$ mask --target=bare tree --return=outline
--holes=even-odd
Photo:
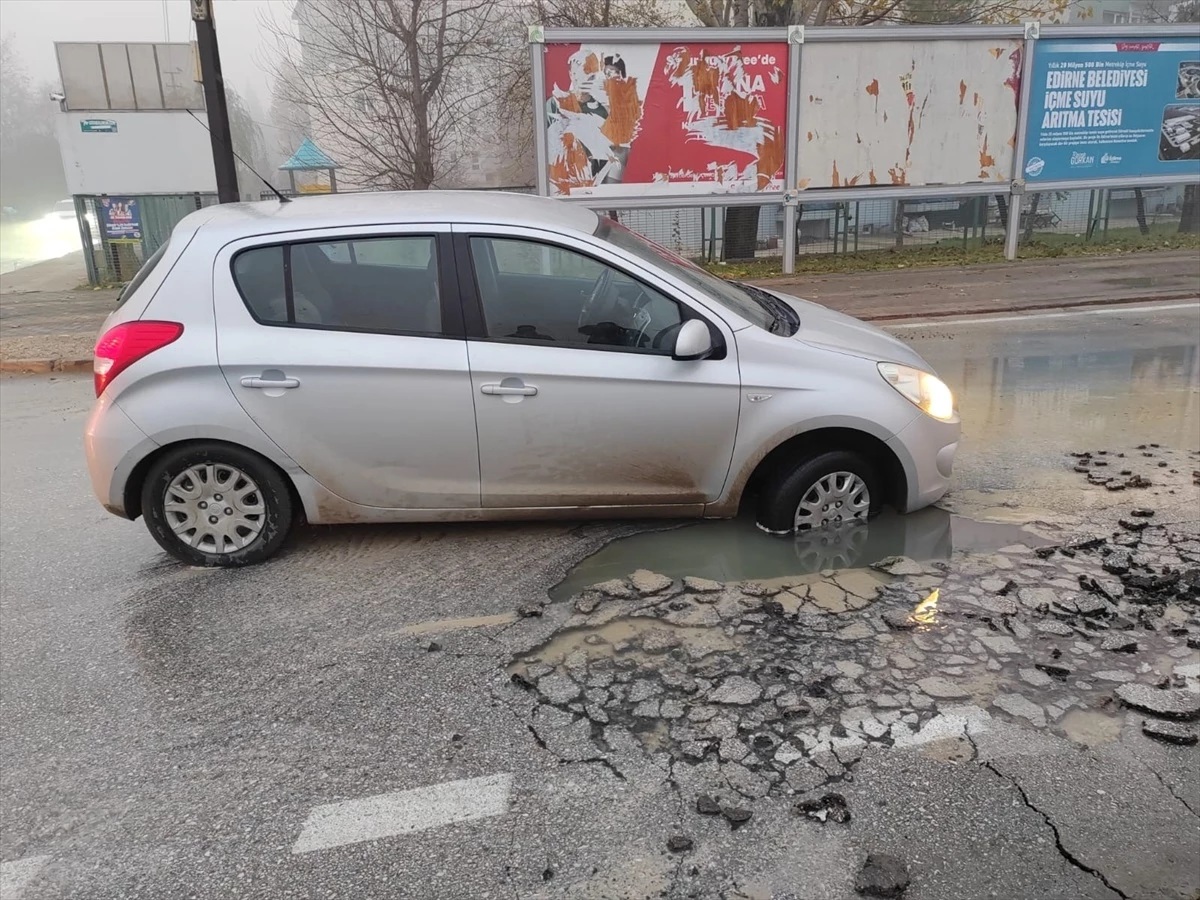
[[[824,25],[863,26],[881,22],[927,24],[992,23],[1016,23],[1032,17],[1061,22],[1071,4],[1081,0],[686,0],[688,7],[702,24],[709,27],[735,26],[748,24],[757,26]]]
[[[283,101],[306,108],[313,137],[339,165],[342,178],[358,186],[376,189],[424,189],[437,186],[454,173],[468,129],[489,98],[480,86],[481,70],[492,63],[499,6],[487,0],[297,0],[294,29],[273,23],[278,45],[276,74]]]
[[[534,126],[530,110],[532,91],[530,56],[526,39],[527,25],[568,28],[635,27],[659,27],[696,23],[679,21],[680,17],[658,0],[532,0],[520,4],[516,13],[525,26],[508,32],[513,38],[502,55],[502,104],[512,128],[510,142],[516,156],[532,159],[534,152]]]
[[[292,59],[286,58],[273,66],[274,84],[269,113],[272,126],[271,156],[275,165],[282,164],[295,150],[312,129],[307,105],[297,102],[296,97],[304,92],[297,87],[299,75],[297,67]]]
[[[226,92],[233,148],[237,156],[237,175],[239,187],[243,197],[255,198],[266,187],[259,178],[269,179],[276,173],[270,170],[265,138],[260,123],[254,119],[250,101],[226,84]]]

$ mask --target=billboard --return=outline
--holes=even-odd
[[[110,112],[101,117],[69,112],[55,113],[55,130],[69,194],[95,194],[128,195],[156,193],[214,192],[216,184],[209,136],[203,125],[185,111],[158,111]],[[199,112],[198,118],[206,123],[206,113]]]
[[[784,171],[788,71],[786,42],[713,43],[709,42],[628,43],[599,42],[548,44],[544,53],[548,180],[550,196],[643,196],[649,194],[711,194],[783,191]]]
[[[111,242],[130,242],[141,241],[142,229],[137,199],[124,197],[104,197],[101,201],[100,210],[101,224],[105,237]]]
[[[196,67],[192,45],[185,43],[101,43],[57,42],[55,46],[64,98],[63,105],[68,110],[120,110],[205,109],[203,89],[196,79]]]
[[[1020,40],[971,40],[913,41],[807,44],[803,50],[800,78],[801,105],[798,164],[799,188],[829,188],[880,185],[948,185],[1010,180],[1013,166],[1022,55]]]
[[[1031,83],[1028,135],[1022,171],[1031,185],[1041,181],[1192,174],[1200,177],[1200,39],[1149,41],[1109,41],[1094,39],[1039,40],[1035,45]]]

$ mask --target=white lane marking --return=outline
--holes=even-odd
[[[508,813],[512,778],[510,772],[477,778],[448,782],[420,788],[318,806],[311,811],[291,852],[298,854],[424,830],[452,823],[476,820]]]
[[[50,860],[49,855],[42,855],[6,862],[0,862],[0,900],[18,900],[24,891]]]
[[[1033,318],[1041,319],[1070,317],[1086,315],[1107,315],[1162,312],[1183,309],[1195,309],[1200,307],[1196,302],[1147,305],[1127,304],[1116,304],[1057,312],[1049,312],[1027,311],[1021,314],[1004,316],[988,314],[940,317],[899,323],[880,322],[876,324],[883,328],[892,330],[936,326],[987,324],[1023,321]]]

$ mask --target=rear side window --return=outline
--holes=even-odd
[[[147,260],[121,292],[118,298],[117,307],[121,306],[132,296],[155,269],[167,251],[168,242],[164,242]]]
[[[240,294],[254,318],[262,324],[390,333],[439,335],[443,333],[435,237],[409,235],[325,242],[307,242],[259,247],[241,251],[233,258],[232,273]]]

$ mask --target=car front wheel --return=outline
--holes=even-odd
[[[865,520],[878,512],[882,504],[882,490],[873,466],[859,454],[847,451],[834,451],[821,454],[784,470],[766,485],[760,502],[757,520],[760,528],[769,532],[783,534],[845,525]]]
[[[152,464],[142,488],[142,509],[149,532],[168,553],[190,565],[232,567],[259,563],[274,554],[286,539],[294,518],[293,503],[285,481],[276,468],[256,454],[234,446],[214,443],[190,445],[166,453]]]

